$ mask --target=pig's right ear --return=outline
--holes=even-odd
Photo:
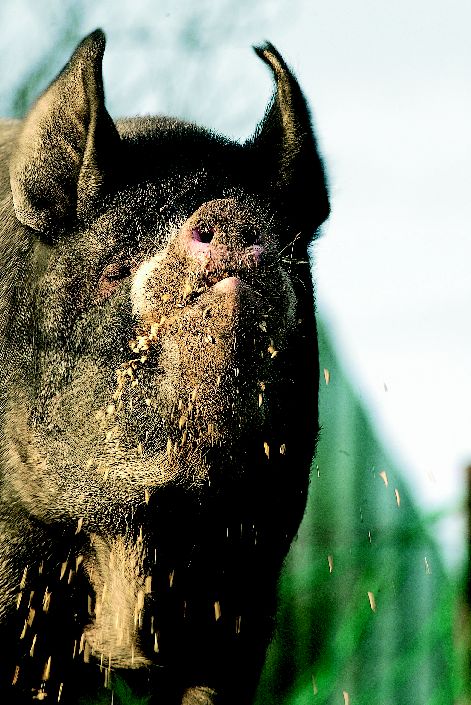
[[[25,118],[10,167],[11,187],[15,212],[20,222],[50,238],[73,220],[86,221],[93,213],[98,200],[109,188],[120,142],[117,130],[105,107],[102,77],[102,61],[106,38],[101,30],[96,30],[82,41],[63,70],[39,99]]]

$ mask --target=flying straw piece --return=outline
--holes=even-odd
[[[376,604],[375,597],[373,592],[368,591],[368,597],[370,605],[371,610],[374,612],[376,612]]]
[[[386,471],[382,470],[384,471],[379,472],[379,476],[383,481],[386,487],[388,487],[388,483],[389,484],[387,475]]]

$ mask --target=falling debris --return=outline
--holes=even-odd
[[[334,564],[333,556],[332,555],[328,555],[327,560],[328,558],[329,572],[331,573],[333,572]]]
[[[46,614],[47,613],[49,609],[51,597],[51,592],[49,592],[46,587],[46,589],[44,594],[43,603],[43,610]]]
[[[34,647],[36,646],[36,642],[38,638],[38,636],[39,635],[35,634],[31,643],[31,647],[29,651],[29,654],[32,658],[34,655]]]
[[[217,621],[220,619],[221,615],[221,610],[219,601],[216,601],[214,604],[215,620]]]
[[[318,687],[314,676],[312,676],[312,681],[313,691],[314,695],[317,695],[319,691],[318,692]]]
[[[381,478],[383,481],[386,487],[388,487],[388,483],[389,485],[387,474],[385,470],[382,471],[378,473]]]
[[[330,380],[330,373],[328,369],[326,368],[324,368],[323,373],[324,373],[324,377],[326,385],[328,385]]]
[[[280,453],[281,455],[285,455],[286,453],[286,444],[282,443],[280,447]]]
[[[47,681],[48,680],[50,676],[51,664],[51,657],[49,657],[46,663],[43,673],[42,679],[43,681]]]
[[[270,451],[269,446],[267,442],[264,442],[264,450],[267,457],[268,459],[269,457]]]
[[[344,705],[350,705],[350,699],[349,694],[347,691],[343,691],[344,703]]]
[[[401,500],[399,492],[397,488],[394,489],[397,505],[399,508],[400,506]]]
[[[27,625],[31,627],[33,623],[35,615],[35,610],[34,608],[30,608],[29,613],[27,619]]]
[[[432,571],[430,565],[426,556],[424,558],[425,569],[425,573],[428,575],[432,574]]]
[[[375,597],[373,592],[368,591],[368,597],[370,605],[371,610],[374,612],[376,612],[376,604]]]

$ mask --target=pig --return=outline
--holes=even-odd
[[[303,515],[318,429],[318,354],[309,247],[330,210],[325,175],[305,99],[295,78],[276,49],[269,43],[254,49],[274,74],[274,96],[253,136],[241,144],[185,121],[165,116],[112,120],[105,107],[102,77],[104,33],[98,29],[81,42],[67,64],[22,120],[2,120],[0,134],[0,307],[1,351],[0,642],[0,702],[119,702],[113,687],[119,680],[160,705],[247,705],[252,702],[275,620],[277,578]]]

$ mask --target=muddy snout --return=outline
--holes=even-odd
[[[166,324],[185,308],[194,304],[204,294],[214,289],[214,294],[236,294],[239,289],[250,287],[254,296],[259,292],[268,293],[273,279],[274,247],[263,231],[262,218],[235,199],[220,199],[204,203],[182,224],[164,252],[143,263],[135,274],[132,289],[133,312],[146,325],[161,321]],[[233,300],[229,297],[226,302],[235,305],[240,298],[236,295]]]
[[[189,226],[183,231],[181,239],[187,258],[194,264],[200,265],[204,270],[210,272],[226,268],[231,270],[252,268],[260,264],[265,252],[265,247],[260,244],[254,244],[241,247],[239,243],[226,244],[222,235],[216,227],[209,230],[198,227]]]
[[[220,199],[204,204],[186,221],[179,231],[175,244],[176,250],[189,261],[189,267],[200,266],[205,272],[214,272],[220,270],[227,270],[233,273],[256,267],[264,261],[266,254],[266,245],[263,241],[261,229],[253,214],[244,209],[235,199]]]

